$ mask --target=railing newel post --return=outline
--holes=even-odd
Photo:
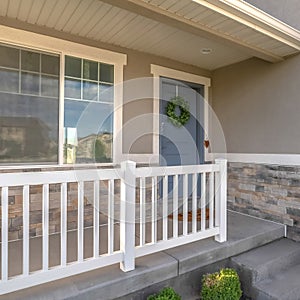
[[[219,230],[219,235],[215,236],[215,240],[221,243],[226,241],[227,239],[227,160],[225,159],[216,159],[215,162],[218,166],[219,164],[220,170],[218,174],[217,172],[216,181],[215,192],[218,193],[218,197],[216,194],[216,201],[220,202],[216,204],[216,214],[218,214],[216,217],[216,222],[217,222],[216,226],[219,226],[220,232]]]
[[[136,185],[136,163],[132,161],[125,161],[121,163],[121,170],[122,174],[121,178],[120,213],[120,249],[124,255],[123,260],[120,264],[121,270],[125,272],[131,271],[135,269],[135,207]]]

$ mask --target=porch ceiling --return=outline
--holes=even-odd
[[[300,32],[275,19],[242,1],[232,0],[101,0],[1,0],[0,9],[1,21],[4,25],[6,20],[11,24],[16,20],[52,29],[98,41],[165,57],[211,70],[255,56],[271,62],[279,61],[300,51]],[[204,55],[201,50],[208,48],[212,50],[211,55]]]

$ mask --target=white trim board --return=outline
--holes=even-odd
[[[230,162],[250,163],[259,164],[274,164],[279,165],[296,166],[300,166],[300,154],[262,154],[240,153],[209,153],[207,157],[207,160],[213,160],[219,158],[225,158]]]
[[[157,157],[158,161],[152,160],[158,164],[159,162],[159,116],[160,84],[160,77],[164,77],[181,81],[204,85],[204,99],[207,104],[204,107],[204,128],[205,138],[208,138],[209,126],[209,88],[211,85],[211,80],[210,78],[186,72],[165,67],[157,65],[151,64],[151,75],[152,73],[154,78],[153,87],[153,93],[154,97],[153,102],[153,156]],[[204,160],[207,160],[207,156],[208,152],[206,148],[204,148]]]

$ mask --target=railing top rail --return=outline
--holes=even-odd
[[[215,172],[221,171],[220,170],[220,166],[216,164],[205,164],[201,165],[195,165],[177,166],[155,167],[153,168],[149,167],[145,167],[137,168],[136,172],[136,176],[139,177],[152,177],[156,176],[177,175],[192,174],[196,173]]]
[[[123,173],[119,167],[115,169],[108,169],[86,170],[76,170],[58,171],[36,172],[12,173],[0,173],[0,187],[10,186],[34,185],[68,183],[71,182],[90,181],[101,180],[120,179]]]
[[[105,169],[83,170],[48,171],[42,172],[0,173],[0,187],[7,186],[37,185],[48,184],[54,184],[84,181],[106,180],[115,179],[121,179],[123,175],[121,168],[115,168],[113,169]],[[220,166],[217,164],[205,164],[201,165],[172,166],[160,167],[141,167],[136,169],[136,178],[144,177],[167,176],[211,172],[216,172],[220,171]]]

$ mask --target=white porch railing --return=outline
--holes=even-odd
[[[217,242],[226,242],[227,223],[226,218],[226,205],[227,173],[226,160],[216,160],[215,164],[192,166],[137,168],[134,162],[123,162],[120,169],[109,169],[18,173],[0,174],[1,200],[1,268],[0,295],[102,267],[118,263],[124,272],[135,269],[135,258],[209,237],[214,237]],[[22,257],[20,271],[16,276],[11,270],[11,265],[14,261],[11,243],[17,243],[8,240],[10,211],[9,196],[10,190],[17,187],[22,188],[23,192],[22,211],[22,240],[19,246]],[[40,239],[41,257],[40,267],[32,268],[31,261],[37,248],[31,246],[32,240],[30,236],[31,200],[31,189],[36,186],[41,186],[42,232]],[[60,192],[60,228],[58,233],[59,245],[59,253],[51,253],[56,250],[51,247],[52,237],[49,233],[51,206],[51,189],[52,185],[58,185]],[[70,231],[68,231],[68,199],[70,184],[77,184],[77,229],[72,233],[77,247],[71,250],[76,253],[76,258],[70,262]],[[89,194],[93,209],[93,224],[89,233],[84,225],[85,217],[85,203],[87,194]],[[57,265],[50,262],[54,254],[59,257]],[[104,210],[107,217],[104,226],[101,221]],[[91,255],[86,254],[88,245],[92,248]],[[104,181],[107,192],[101,194]],[[92,235],[90,241],[86,240],[88,234]],[[117,182],[120,182],[120,193],[117,188]],[[105,251],[101,250],[106,243]]]

